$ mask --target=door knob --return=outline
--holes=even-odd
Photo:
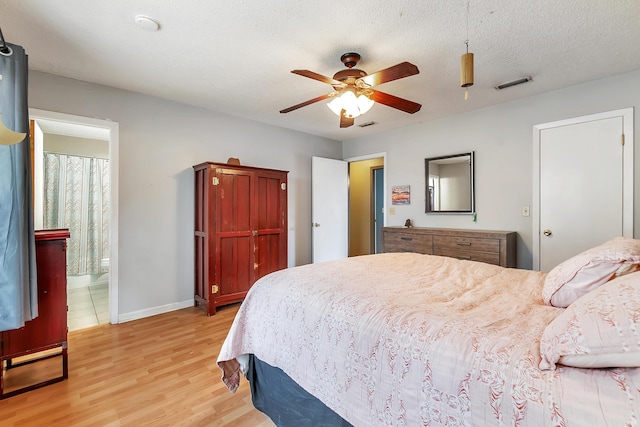
[[[545,229],[543,232],[544,235],[546,236],[550,236],[552,235],[552,231],[548,229]]]
[[[318,227],[321,225],[318,223],[312,223],[312,227]]]

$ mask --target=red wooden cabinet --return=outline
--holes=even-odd
[[[35,232],[38,301],[38,316],[34,319],[25,323],[24,327],[18,329],[7,331],[1,333],[0,358],[0,399],[66,379],[68,375],[67,340],[66,241],[70,235],[67,229],[43,230]],[[5,392],[5,376],[9,370],[47,358],[51,358],[51,353],[46,351],[60,349],[54,355],[62,357],[62,374],[54,378],[45,380],[16,389],[10,392]],[[25,361],[14,362],[19,358],[26,359]],[[44,355],[40,358],[39,353]]]
[[[195,178],[195,304],[205,307],[209,316],[215,314],[216,307],[241,301],[255,281],[267,274],[287,267],[287,171],[208,162],[193,166]]]

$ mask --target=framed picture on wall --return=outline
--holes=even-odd
[[[392,186],[392,195],[391,193],[392,201],[392,205],[410,205],[410,185],[401,185],[399,186]]]

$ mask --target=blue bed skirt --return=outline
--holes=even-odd
[[[267,415],[279,427],[351,427],[353,426],[330,409],[319,400],[301,387],[280,369],[263,362],[253,355],[250,355],[248,367],[247,378],[250,384],[253,405],[259,410]]]

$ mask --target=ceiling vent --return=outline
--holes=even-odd
[[[359,125],[358,126],[362,128],[372,126],[377,124],[378,123],[374,121],[370,121],[370,122],[363,123]]]
[[[527,76],[527,77],[512,81],[501,84],[494,87],[496,90],[500,90],[525,83],[526,83],[533,80],[531,76]]]

